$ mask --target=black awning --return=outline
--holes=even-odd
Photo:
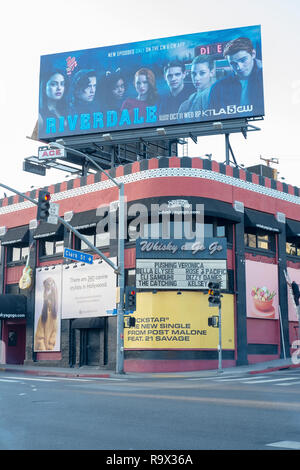
[[[232,204],[214,199],[199,197],[187,197],[177,198],[169,196],[170,197],[152,198],[130,202],[128,204],[128,213],[131,214],[131,208],[136,204],[143,204],[147,209],[148,213],[137,214],[141,220],[148,220],[152,210],[156,214],[161,214],[162,210],[166,213],[178,210],[183,211],[183,210],[192,211],[193,215],[197,209],[198,204],[204,206],[204,216],[209,216],[228,220],[237,223],[241,221],[242,213],[235,210]],[[132,215],[128,215],[128,220],[135,217],[134,210]],[[178,206],[169,203],[175,202],[179,202]],[[189,205],[184,205],[185,201]]]
[[[276,219],[274,215],[270,214],[249,209],[245,209],[245,227],[255,227],[267,231],[279,233],[281,230],[280,223]]]
[[[293,238],[300,237],[300,221],[290,220],[292,219],[286,219],[286,234],[287,238],[290,237],[290,238],[293,237]]]
[[[41,238],[47,238],[54,237],[58,239],[62,239],[63,237],[63,224],[60,223],[56,224],[56,225],[44,222],[41,222],[38,226],[34,234],[34,238],[36,239]]]
[[[27,311],[27,300],[26,296],[22,295],[12,294],[0,294],[0,318],[25,318]]]
[[[93,209],[88,211],[79,213],[75,213],[69,223],[74,228],[78,230],[82,230],[87,229],[94,227],[96,227],[97,223],[101,220],[103,216],[97,216],[96,211],[97,213],[97,209]]]
[[[98,329],[103,329],[105,325],[104,318],[105,317],[97,317],[93,318],[80,318],[72,320],[71,327],[73,329],[89,329],[93,328]]]
[[[4,245],[10,245],[21,244],[28,245],[29,243],[29,227],[27,226],[19,226],[21,227],[16,227],[8,229],[8,230],[2,239],[1,244]]]
[[[240,222],[242,214],[236,211],[231,204],[213,199],[200,198],[198,204],[204,204],[204,216],[210,216],[229,220],[233,222]]]

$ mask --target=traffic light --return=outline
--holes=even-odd
[[[219,317],[217,316],[211,316],[213,317],[208,317],[208,326],[212,327],[216,327],[216,329],[219,325]]]
[[[219,306],[221,303],[220,283],[221,282],[213,281],[212,281],[208,283],[209,292],[208,290],[208,297],[209,305],[212,306]]]
[[[126,328],[135,327],[136,322],[136,318],[134,317],[128,316],[124,316],[124,327]]]
[[[49,192],[44,190],[40,190],[42,191],[39,191],[38,199],[37,220],[47,220],[49,216],[50,203],[50,199],[51,197]]]
[[[294,281],[293,281],[291,285],[293,295],[295,304],[297,306],[299,306],[300,294],[300,292],[298,284]]]
[[[126,287],[125,298],[125,310],[128,311],[135,311],[136,309],[136,290],[133,288],[129,286]]]

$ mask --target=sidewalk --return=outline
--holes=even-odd
[[[28,366],[22,365],[4,364],[0,364],[0,372],[5,372],[20,373],[48,377],[64,377],[69,378],[73,377],[108,378],[133,378],[137,379],[142,378],[174,378],[197,377],[201,378],[210,377],[222,373],[227,375],[240,374],[255,374],[271,372],[278,370],[286,369],[299,368],[300,364],[293,364],[290,358],[288,359],[281,359],[244,366],[240,366],[225,368],[220,373],[218,369],[182,372],[146,373],[138,373],[130,372],[122,374],[118,374],[114,371],[110,370],[101,369],[97,367],[89,367],[69,368],[32,365]]]

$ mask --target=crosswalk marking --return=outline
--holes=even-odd
[[[54,380],[54,379],[41,378],[21,377],[10,376],[6,376],[7,379],[16,379],[21,381],[25,380],[34,381],[51,382],[55,381]]]
[[[15,382],[19,382],[19,380],[7,379],[2,379],[1,377],[0,381],[3,382],[8,382],[12,383]]]
[[[244,377],[242,378],[227,378],[223,379],[223,378],[218,379],[214,379],[219,382],[239,381],[243,381],[248,380],[250,384],[253,381],[257,380],[257,377],[253,377],[247,378],[249,377]],[[265,378],[268,376],[260,376],[260,378]]]
[[[266,444],[266,446],[276,447],[290,449],[299,450],[300,448],[300,442],[294,441],[278,441],[280,442],[269,443],[271,444]]]
[[[275,385],[282,386],[287,386],[300,384],[300,381],[296,381],[296,382],[291,383],[293,384],[289,383],[283,383],[277,384]]]
[[[187,380],[191,381],[208,380],[218,380],[219,378],[215,376],[213,377],[199,377],[191,378],[187,378]],[[235,375],[222,375],[222,379],[225,378],[233,378],[237,376]]]
[[[249,381],[245,381],[242,383],[256,383],[254,384],[261,383],[268,383],[273,382],[286,381],[299,380],[299,377],[295,378],[291,377],[286,377],[288,378],[271,379],[263,380],[256,380],[255,382]]]

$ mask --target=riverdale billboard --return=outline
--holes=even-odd
[[[133,43],[42,56],[40,67],[39,120],[39,138],[49,140],[58,137],[155,127],[164,127],[169,125],[218,121],[226,119],[264,116],[263,83],[261,41],[261,26],[250,26],[232,29],[179,36]]]

